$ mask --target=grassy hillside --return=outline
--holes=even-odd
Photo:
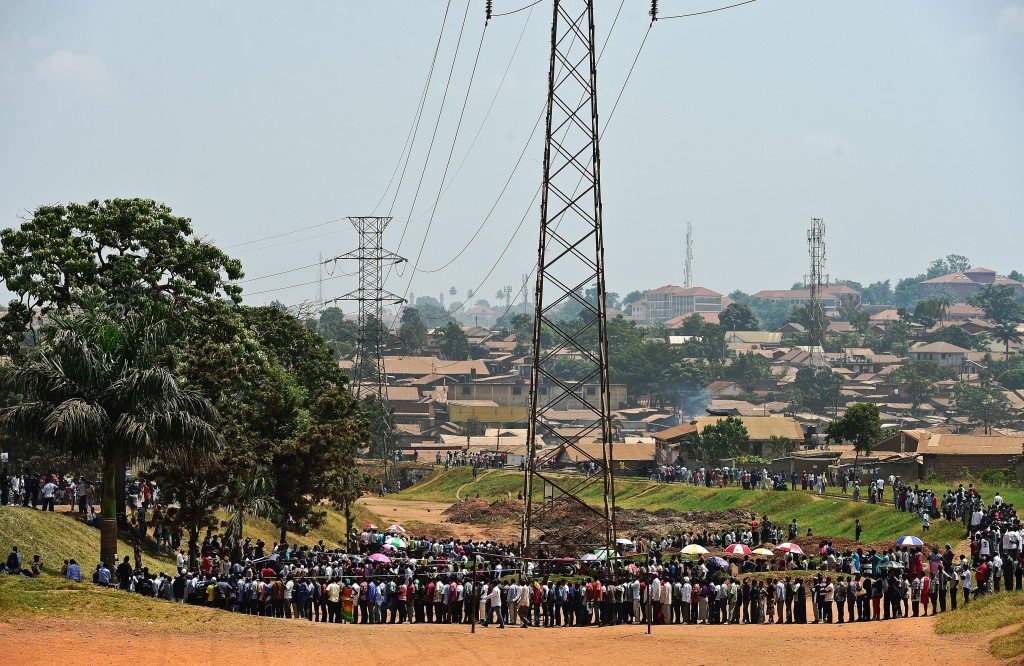
[[[80,564],[84,577],[90,577],[99,560],[100,531],[64,513],[52,513],[17,507],[0,507],[0,546],[4,559],[10,551],[11,546],[16,545],[23,556],[26,569],[35,554],[39,554],[44,562],[44,571],[59,574],[64,559],[75,559]],[[173,559],[156,556],[154,552],[144,552],[143,565],[149,567],[151,571],[159,571],[173,565]],[[120,557],[133,554],[133,544],[122,536],[118,550]]]
[[[77,584],[53,576],[45,575],[37,579],[6,576],[0,577],[0,616],[7,621],[73,617],[78,618],[124,620],[131,618],[133,625],[142,625],[149,631],[194,632],[214,630],[219,631],[252,631],[260,622],[273,620],[164,601],[95,586],[90,583]]]
[[[871,542],[897,538],[907,534],[922,536],[920,521],[916,518],[883,505],[872,505],[839,499],[819,499],[808,492],[743,491],[737,488],[719,489],[619,479],[616,483],[616,504],[625,508],[696,510],[718,510],[741,508],[767,515],[777,523],[788,523],[796,517],[802,536],[809,527],[815,535],[853,537],[855,520],[860,519],[864,531],[862,541]],[[485,471],[474,481],[471,468],[457,468],[449,471],[439,471],[419,484],[401,493],[403,499],[454,502],[458,497],[481,497],[491,500],[519,493],[522,489],[523,477],[519,472]],[[931,541],[954,543],[963,538],[962,526],[936,520],[926,538]],[[595,487],[586,499],[595,503],[600,501],[601,487]],[[535,488],[535,498],[540,499],[541,489]]]
[[[935,627],[936,633],[969,636],[1024,623],[1024,593],[1018,592],[990,595],[948,614],[941,616]],[[1024,624],[1009,633],[1003,633],[993,638],[989,644],[989,651],[996,657],[1003,659],[1013,658],[1024,654]]]
[[[11,546],[17,545],[27,566],[37,552],[44,562],[44,571],[58,574],[65,559],[76,559],[82,568],[84,576],[90,576],[98,561],[100,530],[89,526],[68,514],[59,512],[50,513],[17,507],[0,507],[0,556],[6,558]],[[321,527],[304,536],[288,533],[289,540],[296,543],[312,545],[322,538],[330,548],[341,543],[344,537],[344,516],[338,512],[329,509],[326,521]],[[257,519],[246,519],[244,532],[254,540],[263,539],[268,545],[278,541],[279,531],[268,521]],[[157,555],[151,541],[143,556],[143,565],[155,572],[173,567],[173,558]],[[380,518],[364,507],[359,507],[355,515],[355,526],[367,521],[380,522]],[[121,533],[119,556],[132,555],[134,543]]]

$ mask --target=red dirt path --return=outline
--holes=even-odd
[[[741,626],[656,626],[649,637],[642,626],[558,629],[480,628],[471,636],[467,625],[313,625],[307,622],[253,618],[253,630],[245,635],[223,633],[179,634],[151,630],[129,622],[47,622],[0,626],[1,663],[19,666],[54,660],[78,664],[172,665],[195,664],[274,666],[285,663],[320,664],[408,664],[435,663],[513,665],[568,663],[634,664],[638,663],[751,664],[763,665],[777,663],[816,664],[890,663],[968,666],[1000,663],[985,651],[991,636],[947,637],[934,634],[931,619],[913,619],[843,625]]]

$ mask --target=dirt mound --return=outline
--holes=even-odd
[[[865,553],[873,549],[880,553],[890,549],[896,548],[894,541],[888,541],[872,543],[861,543],[848,538],[823,535],[823,536],[800,537],[794,540],[808,555],[819,555],[822,540],[831,542],[834,550],[839,554],[849,551],[854,553],[859,547]],[[925,542],[923,552],[930,553],[932,548],[938,548],[941,553],[944,549],[937,544]]]
[[[659,537],[665,534],[676,534],[682,532],[720,531],[749,525],[753,515],[749,510],[733,509],[718,511],[699,510],[683,511],[664,508],[652,512],[642,509],[619,509],[616,513],[616,531],[623,536],[654,536]]]
[[[500,499],[490,503],[482,499],[468,499],[453,504],[442,512],[448,523],[487,524],[502,522],[509,522],[521,520],[524,508],[521,501],[509,499]]]

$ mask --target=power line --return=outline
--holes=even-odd
[[[531,8],[538,4],[543,0],[537,0],[530,4],[520,8],[506,12],[496,14],[492,14],[492,17],[498,17],[511,15]]]
[[[244,294],[247,296],[253,296],[276,292],[294,288],[318,284],[319,280],[315,280],[311,281],[267,289],[261,291]],[[356,273],[340,273],[333,276],[322,278],[324,282],[344,277],[353,275]]]
[[[532,15],[532,10],[528,15],[512,53],[485,114],[466,152],[452,176],[444,186],[442,196],[448,192],[461,172],[474,148],[492,112],[498,97],[504,85],[511,67],[518,51]],[[436,206],[431,206],[415,217],[405,221],[406,224],[417,221],[427,215]]]
[[[380,199],[370,214],[374,214],[386,197],[401,164],[403,156],[406,156],[405,165],[402,169],[402,173],[395,191],[395,200],[397,198],[405,172],[410,160],[415,139],[425,106],[432,78],[443,37],[444,31],[451,5],[451,0],[448,0],[438,39],[422,92],[407,138],[388,184]],[[391,208],[395,207],[393,199]],[[408,148],[408,155],[405,154]]]
[[[722,11],[730,9],[755,2],[758,0],[745,0],[745,1],[726,6],[719,7],[714,9],[678,15],[659,17],[655,16],[653,20],[664,20],[682,18],[703,15]]]
[[[307,237],[254,248],[249,248],[237,251],[231,254],[241,254],[270,249],[275,249],[285,245],[289,245],[315,239],[333,235],[340,233],[345,230],[339,228],[332,231]]]
[[[220,249],[225,250],[229,249],[257,243],[287,236],[332,224],[343,220],[345,218],[339,218],[290,231],[230,245],[224,246]]]

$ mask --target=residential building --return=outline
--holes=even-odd
[[[834,312],[839,308],[840,304],[844,304],[851,308],[861,304],[861,293],[849,287],[841,286],[822,287],[820,300],[826,312]],[[810,299],[810,289],[789,289],[787,290],[762,290],[752,295],[756,298],[760,298],[789,308],[806,306]]]
[[[941,367],[952,368],[960,372],[964,370],[966,362],[966,356],[970,350],[945,342],[935,342],[926,344],[920,344],[911,348],[909,353],[911,361],[933,361]]]
[[[937,433],[925,430],[903,430],[882,441],[875,447],[875,451],[893,451],[901,453],[913,453],[922,457],[924,476],[934,474],[942,478],[963,478],[965,471],[974,476],[989,470],[1009,467],[1012,460],[1021,454],[1024,441],[1023,436],[987,435],[965,435]]]
[[[646,291],[643,298],[633,303],[630,308],[630,315],[647,323],[660,323],[696,312],[701,313],[720,313],[723,307],[723,294],[702,287],[684,288],[674,285],[668,285],[655,289]]]
[[[982,267],[974,267],[962,272],[952,273],[923,281],[919,286],[919,298],[926,299],[935,296],[952,296],[957,303],[966,303],[969,297],[983,290],[990,285],[1011,287],[1018,297],[1024,295],[1024,283],[998,274],[993,270]]]

